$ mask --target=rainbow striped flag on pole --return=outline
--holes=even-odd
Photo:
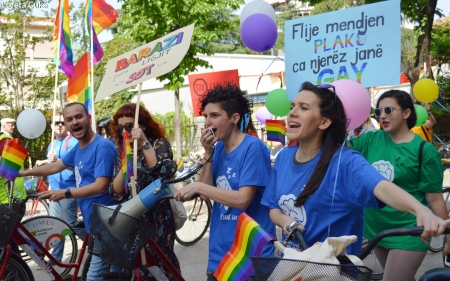
[[[119,16],[117,11],[110,5],[103,0],[92,0],[93,25],[97,35],[101,33],[101,32],[109,27],[114,24]]]
[[[184,171],[184,164],[182,159],[180,156],[180,159],[177,165],[177,171],[180,172],[180,173]]]
[[[250,258],[252,256],[259,256],[267,242],[276,240],[273,236],[268,233],[255,221],[246,213],[242,213],[238,218],[237,227],[234,242],[230,249],[224,256],[214,274],[215,277],[220,281],[245,281],[253,273],[254,268]]]
[[[92,99],[90,91],[89,74],[89,61],[88,52],[87,52],[79,59],[74,68],[74,75],[68,79],[67,102],[78,102],[84,104],[88,110],[89,114],[92,114]]]
[[[281,120],[266,120],[267,141],[276,141],[281,143],[285,146],[285,141],[286,127],[285,122]]]
[[[133,157],[131,153],[131,149],[128,132],[126,130],[123,135],[123,140],[122,161],[122,169],[124,177],[124,184],[125,194],[129,194],[128,187],[128,182],[131,176],[134,176],[133,171]]]
[[[54,41],[54,61],[57,67],[59,67],[68,77],[72,77],[74,72],[73,59],[73,55],[71,46],[71,42],[69,10],[69,4],[68,0],[59,0],[59,2],[54,23],[54,33],[53,37]]]
[[[0,163],[0,176],[13,182],[17,176],[19,171],[23,165],[28,153],[28,151],[25,147],[21,146],[19,142],[15,139],[7,139],[4,146],[2,153],[2,157]]]

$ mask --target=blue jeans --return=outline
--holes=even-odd
[[[50,202],[50,215],[61,219],[67,223],[67,224],[73,228],[77,236],[83,241],[86,232],[85,228],[79,228],[74,226],[77,220],[77,216],[78,206],[77,200],[72,198],[73,199],[63,199],[57,202],[53,201]],[[64,248],[64,239],[54,247],[52,254],[58,261],[62,260]]]
[[[110,272],[120,272],[121,268],[117,266],[113,265],[110,265],[104,262],[99,256],[93,255],[92,256],[92,257],[88,272],[87,273],[86,281],[91,281],[104,280],[104,278],[101,274],[107,273]]]

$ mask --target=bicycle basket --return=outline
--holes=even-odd
[[[343,264],[339,265],[310,262],[301,261],[276,258],[258,257],[251,257],[255,271],[255,281],[285,281],[298,280],[335,281],[369,281],[371,276],[372,270],[364,266],[358,266]]]
[[[20,216],[9,209],[6,205],[0,204],[0,248],[4,248],[9,241],[9,240],[13,233],[14,233],[15,227],[20,218]]]
[[[93,210],[91,218],[89,244],[89,253],[96,255],[101,257],[103,261],[109,264],[116,265],[124,268],[131,269],[134,267],[136,257],[147,242],[150,237],[154,234],[155,230],[153,225],[147,222],[127,215],[119,212],[115,213],[114,209],[111,209],[102,205],[94,204]]]

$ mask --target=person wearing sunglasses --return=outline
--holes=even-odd
[[[68,154],[68,152],[74,148],[78,142],[76,138],[74,138],[67,132],[64,121],[64,118],[61,112],[56,112],[51,127],[55,134],[55,139],[48,145],[47,152],[47,159],[41,160],[37,160],[35,166],[40,166],[60,160]],[[72,198],[68,198],[57,201],[50,201],[50,215],[62,219],[74,229],[78,237],[83,240],[86,232],[84,227],[80,227],[76,224],[78,217],[78,203],[76,199]],[[66,169],[58,173],[48,176],[49,189],[54,190],[65,190],[76,185],[74,172],[72,170]],[[54,247],[52,254],[58,261],[62,260],[64,248],[64,242],[61,242]]]
[[[176,172],[176,164],[174,160],[171,145],[167,139],[165,130],[162,124],[158,123],[145,107],[139,105],[138,127],[134,129],[136,106],[133,102],[120,107],[114,115],[110,125],[110,129],[113,137],[117,142],[118,150],[114,172],[114,180],[110,185],[110,192],[116,202],[120,202],[131,197],[131,189],[124,189],[124,179],[122,169],[122,159],[121,154],[124,149],[123,140],[125,132],[128,134],[132,150],[137,148],[137,171],[136,192],[138,193],[160,177],[164,181],[172,178]],[[174,252],[175,226],[174,217],[169,200],[164,200],[158,207],[154,213],[147,212],[143,218],[151,223],[160,231],[156,231],[152,238],[166,255],[166,256],[180,272],[180,264]],[[134,140],[137,140],[137,147],[133,147]]]
[[[362,249],[363,226],[363,211],[365,207],[382,208],[386,205],[392,206],[401,211],[417,214],[417,223],[425,226],[424,238],[444,232],[446,222],[437,217],[426,207],[405,191],[387,180],[359,153],[345,145],[347,120],[343,106],[332,85],[322,85],[318,86],[305,82],[291,104],[291,109],[287,117],[287,139],[298,141],[298,146],[290,146],[283,149],[279,154],[274,164],[261,204],[270,208],[270,218],[277,225],[284,229],[283,240],[287,232],[287,226],[295,220],[301,224],[300,228],[309,247],[330,237],[337,237],[345,235],[357,235],[357,241],[346,248],[350,254],[358,254]],[[288,247],[300,248],[299,242],[290,241]]]
[[[375,132],[370,132],[350,140],[349,145],[359,152],[389,181],[399,186],[417,200],[425,207],[430,208],[434,214],[444,219],[448,219],[447,209],[442,196],[443,169],[439,153],[433,145],[410,131],[416,122],[416,114],[411,96],[406,92],[398,90],[391,90],[382,94],[376,103],[375,115],[379,118],[382,130]],[[379,243],[374,250],[377,257],[384,269],[384,280],[414,280],[414,276],[426,255],[429,245],[425,244],[419,237],[387,237]],[[366,208],[364,214],[364,237],[370,240],[378,233],[386,229],[415,226],[418,220],[414,215],[400,212],[388,206],[382,209]],[[446,255],[450,253],[450,244],[446,243],[443,251]],[[447,234],[447,241],[450,241],[450,236]]]

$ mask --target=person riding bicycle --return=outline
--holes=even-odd
[[[389,181],[397,185],[410,194],[423,205],[431,208],[434,214],[444,219],[448,219],[448,212],[442,194],[443,170],[439,153],[431,143],[427,142],[409,130],[416,124],[416,114],[411,96],[406,92],[398,90],[391,90],[384,93],[379,97],[375,111],[375,115],[380,118],[382,130],[365,134],[351,139],[349,145],[360,153]],[[375,247],[374,251],[384,270],[384,280],[412,280],[425,257],[429,246],[417,237],[390,237],[383,240]],[[388,206],[379,210],[371,208],[366,208],[364,214],[364,237],[370,240],[378,233],[386,229],[415,226],[417,218],[412,214],[405,214]],[[450,243],[446,243],[443,251],[445,255],[450,253]]]
[[[166,139],[165,128],[153,118],[146,108],[140,105],[139,112],[139,128],[133,128],[135,120],[136,104],[129,103],[124,105],[115,113],[111,122],[110,128],[113,137],[117,142],[119,152],[116,157],[116,162],[114,170],[114,180],[110,185],[110,191],[115,201],[121,202],[125,199],[129,199],[131,191],[125,194],[121,154],[124,149],[123,144],[123,132],[129,132],[130,144],[133,145],[133,140],[137,139],[137,171],[136,192],[138,193],[157,179],[167,180],[172,178],[176,172],[176,164],[173,160],[173,155],[170,142]],[[153,224],[158,231],[151,237],[157,244],[174,266],[181,272],[180,264],[174,252],[175,228],[174,215],[171,208],[169,199],[161,202],[154,213],[147,212],[144,219]]]
[[[50,190],[40,193],[40,198],[47,198],[51,201],[58,201],[65,198],[77,198],[83,217],[87,232],[89,233],[90,227],[90,220],[93,208],[93,204],[110,205],[114,205],[109,193],[108,186],[113,173],[113,169],[115,162],[116,150],[112,142],[94,133],[91,127],[91,118],[86,107],[80,103],[75,102],[67,104],[63,111],[64,121],[71,134],[78,140],[78,144],[62,159],[52,163],[29,170],[19,172],[19,176],[46,176],[60,172],[68,168],[73,168],[75,173],[76,187],[68,188],[65,190]],[[103,280],[102,273],[110,272],[110,266],[102,261],[100,257],[93,255],[87,275],[87,280]]]
[[[351,254],[358,254],[362,248],[363,225],[363,208],[369,206],[380,209],[387,204],[401,211],[413,213],[417,216],[417,224],[425,226],[422,238],[427,239],[432,235],[442,234],[448,222],[436,216],[426,207],[405,191],[388,181],[357,152],[345,146],[347,120],[343,106],[332,85],[315,86],[306,81],[293,101],[287,119],[288,128],[286,133],[287,139],[298,141],[298,146],[291,146],[284,149],[278,155],[262,200],[261,204],[270,208],[270,217],[275,224],[287,231],[286,227],[295,220],[301,223],[304,237],[309,247],[318,242],[322,242],[328,237],[337,237],[345,235],[356,235],[358,239],[346,249]],[[291,242],[291,247],[298,247],[298,243]]]
[[[271,169],[268,149],[260,139],[244,134],[244,130],[248,124],[250,113],[249,101],[246,96],[246,92],[233,84],[222,85],[218,84],[201,99],[201,111],[206,119],[205,124],[206,128],[202,132],[200,141],[205,149],[204,161],[206,166],[200,171],[198,182],[190,183],[178,191],[174,196],[176,200],[183,202],[191,199],[197,194],[210,199],[214,201],[211,219],[209,246],[209,255],[207,269],[207,281],[216,280],[213,274],[222,259],[233,243],[239,214],[245,212],[256,221],[269,233],[275,236],[275,227],[270,221],[268,208],[259,204]],[[262,256],[274,256],[274,247],[270,242],[262,252]]]

